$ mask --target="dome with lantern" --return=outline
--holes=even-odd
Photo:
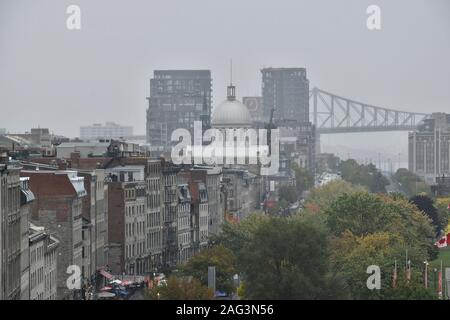
[[[214,108],[211,121],[212,128],[222,129],[223,128],[250,128],[252,125],[252,119],[250,114],[246,106],[240,101],[236,100],[235,91],[235,86],[231,85],[227,87],[227,99],[220,104]]]

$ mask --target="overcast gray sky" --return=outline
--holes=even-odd
[[[214,105],[225,99],[230,57],[234,65],[234,78],[238,96],[261,95],[260,71],[261,67],[306,67],[311,85],[351,98],[376,105],[421,112],[450,111],[450,1],[446,0],[269,0],[146,0],[0,0],[0,126],[12,132],[21,132],[37,126],[48,127],[59,135],[78,136],[80,125],[111,121],[134,126],[136,133],[145,133],[146,98],[149,94],[149,81],[154,69],[212,69]],[[82,30],[69,32],[66,27],[66,7],[74,3],[81,7]],[[366,9],[371,3],[381,6],[382,31],[369,31],[366,27]],[[329,137],[324,142],[333,144],[366,139],[361,134]],[[392,135],[401,142],[406,134]],[[375,146],[381,139],[371,139]],[[395,147],[397,140],[390,141]]]

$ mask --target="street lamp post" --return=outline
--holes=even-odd
[[[433,271],[434,271],[433,275],[434,281],[434,288],[437,292],[438,291],[437,282],[437,268],[434,268]]]

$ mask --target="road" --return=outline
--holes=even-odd
[[[407,194],[404,192],[402,187],[400,183],[396,181],[392,178],[392,175],[384,173],[384,176],[389,180],[390,184],[387,186],[386,187],[386,191],[389,193],[395,192],[398,193],[405,195]]]

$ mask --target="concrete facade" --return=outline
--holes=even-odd
[[[416,131],[409,133],[408,140],[408,148],[409,170],[413,172],[430,184],[434,184],[436,178],[445,175],[450,175],[450,114],[440,113],[433,113],[429,119],[424,120],[422,124],[418,126]]]

